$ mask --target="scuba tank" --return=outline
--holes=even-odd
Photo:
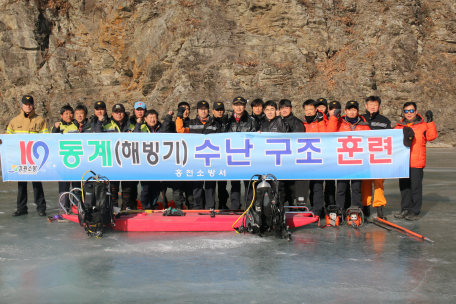
[[[82,202],[79,202],[78,207],[78,218],[80,226],[84,226],[89,236],[101,237],[106,230],[107,225],[115,225],[110,189],[110,182],[108,178],[94,173],[93,171],[87,171],[84,175],[88,172],[90,172],[94,175],[90,177],[84,182],[82,189]]]
[[[240,227],[234,229],[239,233],[246,233],[255,234],[259,236],[263,236],[267,233],[274,233],[277,237],[284,238],[291,240],[291,235],[286,224],[286,220],[284,206],[281,204],[278,189],[278,181],[272,173],[267,175],[254,175],[250,180],[248,189],[250,189],[250,185],[254,177],[258,177],[258,180],[253,182],[254,194],[251,204],[243,215],[243,221]]]
[[[346,210],[347,221],[348,225],[356,229],[361,226],[365,223],[364,215],[361,208],[357,207],[351,207]]]

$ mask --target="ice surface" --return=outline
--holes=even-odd
[[[456,303],[455,278],[456,245],[454,236],[456,217],[456,151],[452,149],[429,149],[428,154],[428,167],[425,171],[424,184],[424,203],[420,221],[412,222],[394,219],[391,214],[399,210],[400,196],[397,180],[387,180],[385,184],[387,201],[386,213],[390,221],[435,240],[435,244],[420,242],[396,232],[389,232],[374,225],[368,225],[357,230],[347,227],[321,229],[314,224],[293,231],[293,241],[289,243],[283,240],[230,233],[139,233],[109,232],[101,239],[89,238],[76,223],[50,223],[36,214],[34,205],[29,203],[29,215],[12,218],[17,194],[15,183],[0,183],[0,303],[250,303],[405,303]],[[57,212],[57,183],[45,183],[45,190],[49,216]],[[33,197],[30,184],[29,201]]]

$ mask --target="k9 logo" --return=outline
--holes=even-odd
[[[48,159],[49,155],[49,148],[45,142],[41,141],[36,142],[32,141],[24,142],[26,141],[20,141],[21,165],[24,166],[37,166],[36,171],[39,171],[44,165]]]

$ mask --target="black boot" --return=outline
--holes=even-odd
[[[377,217],[384,220],[387,220],[387,218],[384,214],[384,206],[379,206],[381,207],[377,207]]]
[[[395,218],[402,219],[406,217],[409,213],[409,210],[402,210],[402,211],[394,215]]]
[[[367,219],[371,214],[370,210],[370,206],[363,206],[362,212],[363,212],[365,218]]]
[[[405,219],[410,221],[419,220],[419,214],[413,213],[414,212],[409,212],[405,217]]]
[[[12,216],[20,216],[26,214],[28,214],[28,211],[26,210],[18,210],[20,209],[16,210],[17,211],[13,212]]]

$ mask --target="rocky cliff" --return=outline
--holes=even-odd
[[[163,114],[185,100],[195,106],[198,100],[223,101],[230,107],[231,98],[241,95],[249,99],[260,98],[265,100],[289,98],[295,106],[295,114],[302,117],[301,103],[306,99],[322,97],[343,102],[353,99],[360,101],[373,94],[381,95],[383,113],[395,122],[400,118],[401,106],[405,101],[416,101],[422,114],[428,109],[434,112],[441,143],[456,144],[454,112],[456,95],[456,2],[452,0],[283,0],[274,1],[204,0],[173,0],[161,1],[121,0],[0,0],[0,126],[4,129],[8,121],[18,113],[20,98],[24,93],[32,94],[37,101],[37,111],[51,122],[57,120],[60,107],[67,103],[71,105],[84,104],[91,108],[95,100],[104,100],[109,106],[120,101],[130,108],[136,100],[144,100],[149,108],[153,108]]]

